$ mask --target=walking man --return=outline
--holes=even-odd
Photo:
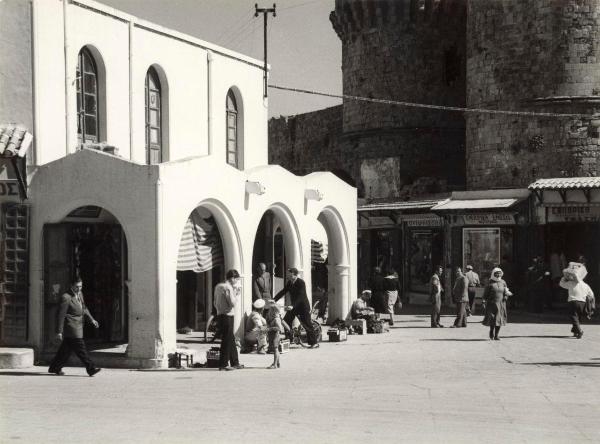
[[[461,267],[456,267],[456,280],[453,289],[453,301],[456,305],[456,318],[453,327],[459,328],[467,326],[466,318],[467,316],[466,308],[469,303],[468,290],[469,280],[462,272]]]
[[[227,371],[245,368],[239,362],[233,329],[234,329],[234,316],[235,310],[239,302],[239,295],[235,288],[240,276],[237,270],[231,268],[226,275],[226,281],[217,285],[214,294],[214,303],[217,313],[217,327],[222,336],[221,342],[219,364],[219,370],[223,370]]]
[[[58,375],[64,375],[63,369],[73,351],[85,366],[87,373],[91,378],[102,369],[96,367],[88,355],[85,342],[83,336],[84,316],[88,319],[96,329],[100,324],[94,319],[84,303],[82,291],[83,284],[81,279],[77,278],[72,282],[70,290],[62,296],[58,314],[57,334],[56,339],[62,342],[56,354],[49,367],[48,372]]]
[[[583,268],[579,279],[574,275],[567,275],[562,277],[559,283],[560,286],[568,290],[568,301],[570,312],[570,317],[572,324],[572,332],[577,339],[580,339],[583,335],[583,330],[581,329],[580,322],[584,315],[586,301],[593,298],[594,296],[593,292],[587,283],[583,282],[583,278],[588,273],[583,264],[575,264]],[[571,266],[573,262],[568,265]]]
[[[441,277],[443,272],[442,266],[438,266],[436,270],[431,278],[430,283],[430,301],[432,305],[431,318],[431,328],[443,328],[444,326],[440,324],[440,318],[442,299],[442,295],[443,289],[441,281]]]
[[[467,265],[466,268],[467,272],[465,274],[468,280],[468,295],[469,303],[467,313],[470,314],[472,313],[475,314],[475,304],[474,306],[476,295],[476,288],[481,286],[480,280],[478,275],[473,269],[473,265]]]
[[[306,285],[304,281],[298,277],[299,271],[295,268],[288,268],[288,280],[284,288],[275,295],[274,300],[276,301],[283,297],[286,293],[289,293],[292,305],[292,309],[285,314],[284,321],[291,327],[294,317],[297,317],[305,329],[307,336],[307,342],[311,348],[318,348],[319,346],[315,332],[313,328],[310,312],[311,308],[308,299],[306,291]]]

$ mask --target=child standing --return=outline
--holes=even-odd
[[[283,323],[278,305],[273,301],[270,305],[266,314],[266,318],[268,329],[268,334],[269,348],[273,350],[274,354],[274,359],[273,364],[266,368],[271,369],[280,368],[280,354],[279,350],[280,334],[284,332]]]

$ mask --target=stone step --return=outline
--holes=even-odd
[[[33,367],[34,363],[34,353],[33,349],[27,348],[0,347],[0,369],[15,369]]]

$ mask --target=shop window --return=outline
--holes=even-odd
[[[226,159],[227,163],[235,168],[239,168],[238,133],[238,108],[235,96],[232,90],[230,89],[227,94],[226,103],[226,148],[227,146]]]
[[[429,283],[435,267],[442,264],[442,257],[443,241],[441,232],[432,230],[412,230],[409,235],[409,253],[410,257],[409,266],[409,274],[410,290],[423,293],[429,292]]]
[[[77,127],[78,141],[80,145],[84,143],[94,143],[99,141],[98,84],[98,68],[93,56],[88,48],[84,48],[79,52],[76,76],[77,116]]]
[[[162,90],[160,80],[157,72],[152,66],[147,73],[145,83],[145,97],[146,141],[147,164],[160,164],[163,160],[163,151],[162,104]]]
[[[486,285],[493,268],[501,264],[502,256],[501,232],[500,228],[463,228],[463,268],[467,265],[473,265],[474,271],[479,274],[482,284]]]
[[[27,339],[29,282],[28,269],[29,250],[28,245],[29,206],[5,202],[0,209],[0,318],[1,322],[0,337],[0,343],[8,345],[16,345],[24,343]]]

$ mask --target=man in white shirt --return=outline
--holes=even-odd
[[[234,326],[234,317],[235,309],[239,302],[239,293],[236,288],[240,276],[237,270],[233,269],[227,272],[226,277],[226,281],[217,285],[214,292],[214,303],[217,313],[217,318],[218,328],[222,335],[220,351],[219,370],[226,370],[241,369],[245,367],[239,363],[238,354],[233,330]]]
[[[580,325],[580,321],[584,316],[586,302],[588,298],[593,298],[594,296],[593,292],[587,283],[582,280],[573,280],[577,278],[568,278],[564,276],[562,277],[559,283],[560,286],[568,290],[568,302],[570,309],[570,317],[572,324],[572,328],[571,330],[576,338],[580,339],[584,335]]]

